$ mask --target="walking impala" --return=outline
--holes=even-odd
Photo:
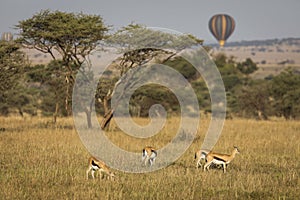
[[[213,163],[217,165],[223,165],[223,169],[224,173],[226,172],[226,168],[227,164],[228,164],[234,159],[236,154],[240,153],[239,149],[236,147],[234,147],[234,149],[231,154],[232,155],[216,153],[211,151],[206,156],[206,164],[204,166],[204,171],[207,170],[209,170],[210,165]]]

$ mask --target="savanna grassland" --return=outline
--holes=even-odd
[[[42,118],[30,118],[26,119],[12,117],[8,118],[0,118],[0,199],[297,199],[300,195],[299,185],[300,163],[300,121],[271,120],[267,121],[259,121],[242,119],[226,120],[223,132],[214,150],[223,153],[230,153],[233,145],[238,146],[241,152],[230,164],[225,174],[220,169],[212,169],[208,172],[204,172],[200,169],[195,169],[194,152],[200,148],[208,126],[208,120],[202,120],[196,137],[193,143],[180,159],[171,165],[161,170],[144,174],[131,174],[115,170],[117,177],[115,181],[103,179],[87,180],[85,175],[89,153],[82,144],[76,131],[73,127],[71,118],[59,119],[56,125],[49,123],[52,119]],[[147,141],[136,141],[116,130],[107,134],[113,142],[128,150],[137,151],[135,143],[141,144],[153,142],[153,145],[161,146],[167,143],[172,137],[172,129],[177,128],[177,118],[170,118],[166,125],[168,131],[164,130],[154,139]],[[143,119],[135,119],[142,124]],[[158,156],[158,159],[164,159]]]

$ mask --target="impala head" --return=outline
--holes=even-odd
[[[240,149],[239,151],[238,147],[234,146],[234,149],[235,153],[238,153],[236,154],[240,153]]]

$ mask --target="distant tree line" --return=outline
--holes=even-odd
[[[55,123],[57,116],[68,116],[72,114],[71,103],[72,89],[74,85],[74,78],[83,63],[88,61],[88,55],[105,39],[109,39],[111,43],[118,43],[121,34],[133,35],[135,30],[144,27],[132,24],[110,35],[108,33],[109,27],[104,24],[100,16],[59,12],[53,12],[46,10],[35,15],[31,18],[20,22],[17,26],[20,31],[20,38],[8,41],[0,40],[0,114],[6,116],[13,112],[17,112],[21,115],[27,114],[34,115],[52,116]],[[228,57],[224,54],[212,55],[221,75],[225,86],[227,98],[227,117],[243,117],[261,119],[265,120],[272,116],[284,117],[286,119],[300,119],[300,113],[300,76],[299,72],[288,69],[276,76],[270,76],[262,80],[253,79],[250,75],[258,69],[255,63],[249,58],[241,62],[236,62],[234,57]],[[170,66],[181,73],[191,84],[196,91],[200,109],[209,114],[211,105],[209,92],[203,79],[189,63],[180,57],[176,57],[176,52],[163,51],[158,49],[143,49],[138,51],[131,51],[119,59],[119,65],[115,68],[107,68],[106,75],[99,81],[95,96],[96,101],[90,103],[95,104],[97,113],[107,117],[104,125],[108,123],[113,114],[113,110],[110,106],[111,96],[120,76],[140,64],[159,57],[159,62]],[[180,112],[180,107],[175,95],[165,87],[153,84],[141,87],[130,98],[130,113],[134,116],[147,117],[149,108],[153,105],[159,103],[163,105],[169,114],[177,116]],[[26,56],[21,49],[25,47],[34,48],[43,53],[51,55],[52,61],[47,64],[32,65],[27,61]],[[179,50],[195,44],[189,43],[187,38],[193,39],[198,45],[204,42],[191,35],[187,35],[186,38],[181,38],[168,44],[172,48],[176,46]],[[145,29],[143,34],[155,35],[154,40],[161,44],[155,38],[170,37],[169,35],[162,35]],[[87,116],[88,122],[91,112],[91,106],[80,105]],[[135,47],[136,42],[123,41],[125,47]],[[83,78],[88,75],[83,72]],[[60,53],[55,55],[54,51]]]
[[[258,40],[242,41],[230,42],[229,42],[225,45],[228,47],[238,47],[245,46],[243,47],[254,46],[269,46],[286,45],[294,45],[299,46],[300,42],[300,38],[285,38],[281,39],[275,38],[276,39]],[[213,47],[217,47],[219,45],[215,44],[212,44]]]

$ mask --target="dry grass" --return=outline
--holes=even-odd
[[[113,182],[106,180],[85,180],[85,173],[89,154],[81,142],[76,132],[72,127],[72,119],[60,119],[56,127],[48,123],[49,119],[42,119],[0,118],[0,128],[6,128],[0,131],[0,199],[297,199],[300,195],[299,186],[300,158],[300,121],[260,121],[235,119],[226,121],[222,135],[214,150],[229,153],[234,145],[238,146],[241,152],[229,166],[227,174],[223,174],[222,170],[213,170],[206,172],[195,169],[195,163],[193,159],[193,154],[201,145],[208,122],[204,120],[201,124],[203,128],[199,130],[198,136],[192,145],[180,159],[166,168],[152,173],[142,174],[129,174],[121,172],[117,172],[118,179]],[[138,142],[143,143],[122,135],[119,131],[108,133],[111,139],[125,148],[135,150],[132,143]],[[158,136],[159,141],[158,146],[168,142],[172,131],[166,131]],[[178,119],[173,118],[166,125],[171,129]]]

